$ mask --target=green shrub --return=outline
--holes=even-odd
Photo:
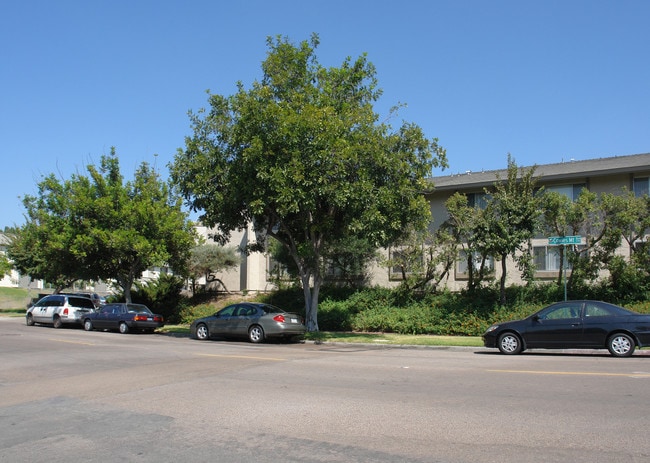
[[[319,330],[325,331],[386,332],[384,333],[480,336],[491,324],[524,318],[546,305],[564,299],[564,288],[553,283],[525,286],[514,286],[507,288],[507,305],[499,304],[499,292],[497,287],[486,287],[470,291],[417,294],[406,295],[403,291],[381,288],[371,288],[360,290],[322,288],[318,312]],[[304,315],[304,295],[300,288],[287,288],[273,293],[257,296],[256,300],[273,304],[290,311]],[[208,300],[200,303],[183,305],[178,317],[186,324],[197,318],[210,315],[217,310]],[[627,303],[614,299],[600,298],[642,313],[650,313],[650,301],[638,301]],[[578,295],[572,295],[576,299],[596,299],[605,294],[595,286]]]
[[[132,291],[131,298],[134,303],[141,303],[146,305],[155,313],[163,315],[166,323],[173,324],[178,323],[182,320],[180,314],[184,305],[187,303],[187,299],[182,296],[181,293],[184,283],[181,278],[167,274],[161,274],[158,279],[144,283],[140,283],[136,284],[136,289]]]

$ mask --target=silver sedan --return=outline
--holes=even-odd
[[[243,302],[230,305],[210,316],[201,318],[193,321],[190,327],[190,337],[200,340],[207,340],[213,338],[226,338],[247,337],[252,343],[259,343],[268,338],[280,338],[289,339],[303,337],[306,331],[304,321],[300,315],[287,312],[277,307],[262,303]]]

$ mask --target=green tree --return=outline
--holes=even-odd
[[[16,237],[16,227],[11,227],[5,226],[4,231],[0,233],[0,245],[6,248]],[[7,275],[10,275],[11,271],[14,267],[12,262],[8,258],[6,252],[0,252],[0,279]]]
[[[9,261],[5,254],[0,254],[0,278],[2,278],[7,275],[9,275],[13,267],[12,263]]]
[[[99,168],[92,164],[87,167],[88,175],[75,174],[69,180],[61,181],[51,174],[39,184],[39,195],[25,197],[24,202],[27,209],[27,223],[20,229],[17,239],[9,249],[10,255],[21,272],[56,284],[58,291],[78,280],[115,280],[122,289],[126,300],[130,302],[133,283],[147,268],[167,265],[180,274],[185,274],[188,254],[195,241],[194,229],[186,214],[181,210],[182,200],[171,193],[169,187],[147,163],[142,163],[135,172],[134,180],[124,183],[115,150],[108,156],[102,156]]]
[[[424,228],[430,220],[429,206],[422,194],[427,188],[425,180],[434,166],[446,164],[445,152],[435,140],[426,139],[417,124],[405,123],[395,132],[387,122],[380,123],[372,105],[380,97],[373,65],[363,55],[355,60],[347,58],[339,68],[324,68],[314,56],[319,37],[315,35],[296,46],[281,37],[267,39],[269,51],[262,65],[263,77],[248,90],[239,82],[237,94],[229,96],[209,95],[210,110],[190,115],[194,134],[186,139],[186,148],[178,152],[171,168],[172,177],[193,209],[202,213],[201,220],[209,226],[217,227],[222,242],[227,241],[230,232],[252,223],[258,234],[273,237],[287,249],[298,270],[304,293],[307,326],[310,331],[318,330],[317,313],[319,293],[324,277],[322,270],[328,246],[349,237],[364,237],[375,247],[387,246],[401,235],[407,223]],[[263,248],[265,239],[260,239],[257,248]]]
[[[88,238],[90,234],[90,223],[84,216],[82,210],[88,207],[87,202],[91,200],[89,193],[90,184],[87,178],[78,174],[73,175],[69,180],[61,181],[53,174],[45,177],[38,185],[38,192],[36,196],[26,195],[23,199],[27,220],[24,226],[18,228],[6,252],[18,271],[35,279],[42,279],[54,286],[56,293],[69,286],[78,280],[99,280],[100,271],[88,254]]]
[[[111,156],[103,156],[99,170],[93,165],[88,167],[95,195],[90,203],[91,209],[84,211],[91,224],[88,245],[104,279],[115,279],[122,289],[126,301],[131,302],[131,289],[135,280],[146,270],[155,266],[169,266],[177,275],[186,275],[189,252],[196,242],[196,235],[192,224],[182,210],[182,199],[175,194],[148,163],[143,162],[135,172],[134,180],[124,183],[119,166],[119,161],[113,148]]]
[[[542,205],[542,212],[541,229],[544,236],[572,236],[573,232],[569,222],[571,214],[572,203],[571,199],[567,196],[554,191],[543,191],[540,198]],[[559,254],[559,267],[557,279],[557,285],[561,287],[566,259],[566,246],[558,246],[557,251]]]
[[[498,177],[490,193],[491,197],[486,208],[483,221],[478,224],[478,232],[486,244],[486,253],[500,259],[501,263],[500,292],[500,302],[505,305],[506,299],[505,285],[507,276],[507,257],[512,256],[525,269],[524,274],[531,274],[526,268],[530,263],[521,259],[520,256],[530,256],[529,244],[538,226],[539,211],[539,201],[536,195],[536,180],[534,176],[535,167],[525,171],[519,168],[509,154],[508,159],[507,179],[502,180]]]
[[[622,195],[613,197],[609,208],[611,217],[610,221],[612,228],[618,231],[622,237],[630,253],[628,259],[618,253],[614,253],[608,260],[607,264],[612,295],[618,299],[646,299],[650,286],[650,245],[647,238],[650,227],[650,198],[646,195],[638,197],[625,188]]]
[[[338,241],[327,243],[323,250],[322,270],[324,285],[354,288],[362,288],[369,282],[368,270],[371,263],[379,259],[379,253],[372,243],[363,237],[347,236]],[[267,250],[276,264],[274,268],[269,270],[269,277],[279,287],[291,283],[300,282],[299,272],[294,260],[285,247],[273,239],[268,242]]]
[[[214,274],[237,266],[241,261],[241,257],[237,248],[233,246],[222,246],[214,244],[207,244],[203,243],[191,249],[189,261],[189,273],[193,280],[201,277],[205,277],[207,290],[209,283],[217,280]],[[221,284],[225,287],[222,281]]]
[[[449,217],[441,227],[446,230],[448,235],[457,243],[457,255],[461,252],[466,260],[468,278],[467,289],[471,292],[478,288],[485,279],[492,274],[493,270],[489,264],[489,257],[485,233],[481,233],[481,227],[485,220],[485,210],[475,205],[470,205],[466,195],[456,192],[445,203]]]
[[[402,240],[396,242],[395,246],[387,265],[400,271],[402,280],[400,287],[403,293],[435,291],[443,280],[448,277],[458,257],[458,241],[449,228],[443,225],[433,234],[428,231],[420,232],[413,230]]]
[[[571,269],[567,283],[568,287],[575,291],[581,290],[598,279],[601,270],[606,269],[612,272],[613,281],[617,280],[617,274],[623,270],[621,258],[615,254],[623,239],[633,241],[642,235],[643,219],[638,214],[643,211],[643,202],[637,202],[631,194],[594,193],[584,188],[574,201],[564,195],[554,192],[545,192],[542,198],[544,214],[543,229],[549,234],[560,236],[580,235],[584,237],[585,244],[580,246],[561,246],[558,250],[560,257],[560,269],[558,273],[558,285],[562,284],[562,270],[566,261]],[[634,220],[642,221],[635,225]]]

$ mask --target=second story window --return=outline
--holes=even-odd
[[[650,183],[648,177],[641,177],[639,178],[633,178],[633,190],[635,197],[641,197],[645,195],[650,195]]]
[[[586,188],[586,183],[578,183],[580,184],[558,185],[546,186],[545,189],[546,192],[556,192],[563,195],[567,196],[571,201],[576,201],[584,188]]]
[[[471,193],[467,195],[468,201],[468,206],[473,207],[479,209],[486,209],[488,203],[492,196],[484,193]]]

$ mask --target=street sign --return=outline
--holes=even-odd
[[[566,245],[581,244],[582,237],[579,235],[574,236],[556,236],[548,238],[548,245]]]

